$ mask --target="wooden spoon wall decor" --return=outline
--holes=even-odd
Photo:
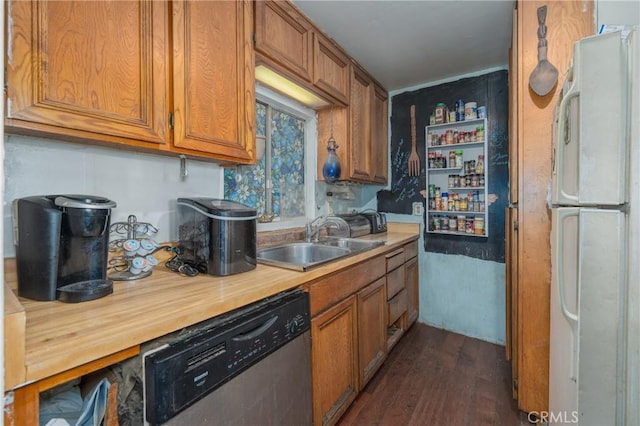
[[[546,36],[547,28],[545,23],[547,11],[547,5],[537,8],[538,25],[538,63],[529,77],[529,84],[532,90],[539,96],[545,96],[551,91],[558,81],[558,71],[555,66],[550,63],[547,59],[547,43]]]

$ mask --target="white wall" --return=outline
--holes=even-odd
[[[180,160],[176,157],[169,157],[67,143],[49,140],[10,135],[5,135],[5,145],[4,175],[5,181],[3,224],[5,231],[3,239],[4,257],[13,257],[15,253],[12,236],[11,204],[14,199],[27,196],[66,193],[87,194],[107,197],[118,204],[112,212],[111,222],[126,221],[129,214],[135,214],[139,222],[148,222],[160,229],[155,239],[159,242],[177,239],[175,219],[175,201],[178,197],[195,196],[223,198],[223,171],[216,163],[187,160],[188,175],[184,181],[180,177]]]
[[[595,13],[596,13],[597,30],[604,24],[615,24],[638,25],[640,24],[640,1],[636,0],[597,0]]]

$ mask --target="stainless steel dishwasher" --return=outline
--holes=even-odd
[[[299,289],[281,294],[191,327],[177,339],[143,354],[143,363],[145,424],[188,425],[260,425],[303,426],[312,424],[309,295]]]

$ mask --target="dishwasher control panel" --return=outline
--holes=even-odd
[[[145,405],[146,421],[150,424],[161,424],[231,379],[238,374],[310,329],[309,294],[298,289],[292,292],[283,293],[229,313],[190,327],[165,346],[144,355]]]

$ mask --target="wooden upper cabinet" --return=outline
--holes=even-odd
[[[256,10],[255,29],[256,38],[255,45],[257,51],[267,56],[280,71],[285,70],[294,74],[305,81],[311,82],[311,73],[312,59],[311,55],[312,39],[312,25],[289,1],[255,1]]]
[[[351,77],[350,126],[350,136],[349,153],[350,159],[348,172],[351,179],[371,182],[372,170],[372,165],[371,156],[372,152],[371,133],[371,116],[372,110],[371,105],[373,82],[366,73],[357,67],[353,66]]]
[[[173,6],[173,24],[174,38],[173,42],[174,130],[174,144],[176,148],[213,154],[222,159],[252,161],[255,157],[255,100],[253,51],[251,47],[252,4],[247,1],[222,2],[188,1],[174,1]]]
[[[334,107],[318,111],[318,179],[322,179],[322,165],[326,158],[327,154],[326,142],[332,134],[339,146],[337,152],[342,168],[342,174],[339,180],[353,181],[374,184],[386,184],[387,178],[388,150],[388,101],[386,91],[361,69],[355,65],[351,66],[349,107]]]
[[[10,133],[38,135],[84,143],[117,144],[159,153],[182,153],[199,157],[250,164],[255,158],[254,124],[255,118],[254,57],[252,43],[253,4],[249,1],[227,2],[193,2],[123,1],[77,2],[12,1],[8,9],[6,131]]]
[[[316,32],[313,36],[313,84],[318,88],[334,99],[345,105],[349,104],[349,69],[350,61],[349,57],[326,37]]]
[[[388,152],[389,147],[388,138],[388,96],[386,91],[379,85],[375,85],[373,93],[372,133],[371,140],[372,152],[371,151],[372,160],[372,180],[374,183],[387,184]]]
[[[167,123],[168,101],[168,5],[162,2],[114,1],[88,2],[71,2],[11,1],[8,8],[6,72],[7,82],[6,125],[8,132],[32,133],[36,132],[76,139],[108,140],[112,137],[127,138],[135,144],[166,144],[169,132]]]

